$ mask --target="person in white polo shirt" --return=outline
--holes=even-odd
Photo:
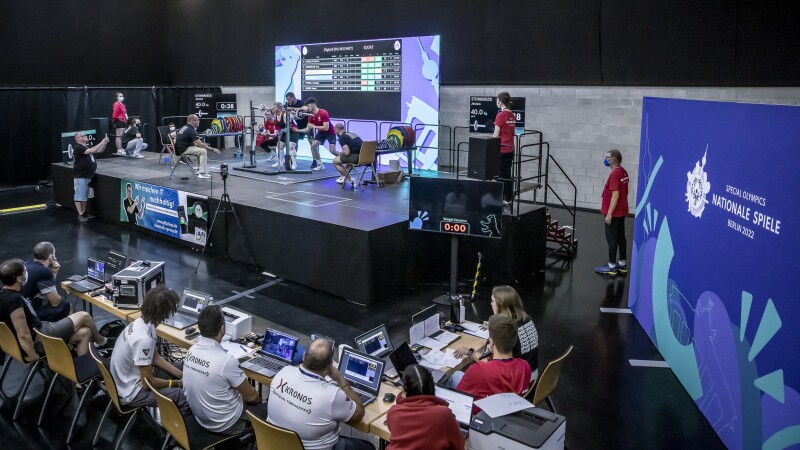
[[[363,440],[340,436],[340,422],[351,424],[359,422],[364,414],[364,406],[358,395],[343,376],[332,364],[333,348],[330,341],[324,338],[318,338],[312,341],[304,355],[301,366],[287,366],[280,370],[273,379],[270,388],[267,422],[296,432],[301,439],[305,450],[374,450],[373,444]],[[332,380],[327,382],[326,377]]]
[[[117,390],[122,404],[132,406],[156,406],[156,396],[144,386],[143,380],[147,379],[153,387],[176,403],[183,413],[190,413],[189,407],[183,394],[181,363],[173,365],[157,354],[155,346],[156,342],[156,326],[175,313],[179,300],[178,294],[162,285],[154,288],[146,294],[141,309],[142,316],[129,324],[119,336],[113,349],[110,365],[112,375],[116,383]]]
[[[191,347],[184,362],[184,393],[197,422],[208,431],[229,435],[240,435],[252,429],[244,408],[244,401],[250,405],[247,409],[258,416],[262,416],[260,395],[247,381],[237,359],[223,349],[220,343],[225,333],[225,322],[221,307],[214,305],[203,309],[199,315],[197,324],[201,336],[196,344]]]

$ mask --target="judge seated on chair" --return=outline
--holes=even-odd
[[[333,164],[336,169],[341,175],[336,182],[341,184],[346,181],[346,173],[345,164],[358,164],[361,147],[363,142],[359,136],[351,132],[345,132],[344,125],[338,122],[334,127],[334,130],[342,150],[340,154],[333,159]],[[352,183],[352,179],[347,180]]]

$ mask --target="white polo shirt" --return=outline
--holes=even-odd
[[[268,405],[268,422],[275,425],[294,431],[299,435],[306,450],[330,450],[339,438],[339,423],[349,421],[357,409],[356,404],[335,384],[301,367],[287,366],[279,371],[272,380]]]
[[[156,329],[154,325],[145,323],[142,318],[138,318],[127,326],[120,335],[115,344],[110,363],[111,373],[116,383],[118,394],[122,403],[126,404],[131,402],[143,387],[139,367],[152,365],[155,352],[156,334]]]
[[[221,432],[227,430],[237,422],[244,409],[242,397],[235,388],[247,381],[237,359],[225,351],[220,344],[213,339],[200,337],[197,343],[190,348],[184,361],[183,372],[184,395],[198,423],[206,429],[212,432]]]

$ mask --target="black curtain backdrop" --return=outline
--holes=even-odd
[[[266,0],[188,0],[117,2],[102,0],[65,0],[58,2],[9,2],[0,16],[1,60],[5,69],[0,76],[0,86],[274,86],[274,47],[278,45],[441,34],[441,83],[445,85],[482,84],[525,85],[776,86],[800,86],[800,33],[796,32],[800,11],[795,0],[651,0],[507,0],[499,3],[456,0],[317,0],[304,5]]]
[[[162,117],[168,115],[179,115],[183,117],[191,113],[192,100],[195,93],[209,93],[220,92],[220,88],[125,88],[121,89],[103,88],[20,89],[0,89],[0,116],[7,119],[0,121],[0,139],[4,144],[0,148],[0,187],[31,184],[50,179],[50,163],[61,161],[60,136],[62,132],[97,128],[100,137],[107,132],[111,135],[111,141],[105,153],[97,157],[108,157],[115,149],[114,130],[108,127],[116,90],[123,92],[129,117],[139,116],[144,124],[143,136],[149,146],[148,151],[160,152],[161,148],[156,133]]]

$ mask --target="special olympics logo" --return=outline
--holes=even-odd
[[[704,170],[707,159],[707,146],[701,161],[697,162],[693,171],[687,173],[687,180],[685,197],[688,204],[688,210],[695,218],[701,218],[703,212],[705,208],[706,204],[708,204],[707,195],[710,191],[710,184],[708,181],[708,175]]]
[[[397,41],[395,41],[394,46],[395,51],[399,51],[401,47],[401,44],[399,40]]]

